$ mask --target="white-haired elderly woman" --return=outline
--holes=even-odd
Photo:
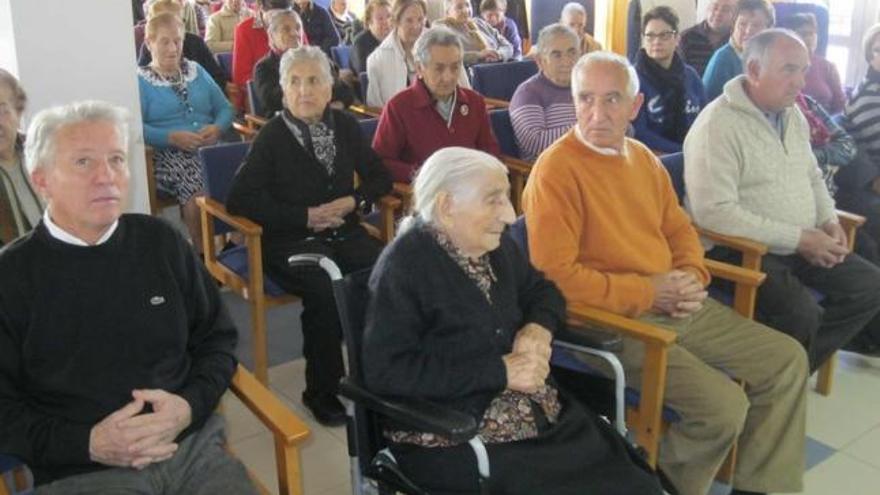
[[[145,142],[154,148],[154,163],[157,188],[177,200],[181,207],[182,216],[196,250],[202,251],[200,215],[194,198],[202,193],[204,186],[200,163],[196,153],[199,147],[216,144],[223,133],[231,127],[233,111],[223,92],[201,65],[182,56],[184,33],[183,23],[178,16],[171,13],[163,13],[152,17],[146,23],[146,43],[153,57],[149,65],[137,69]]]
[[[286,262],[290,255],[303,252],[317,252],[329,256],[346,272],[372,266],[382,246],[359,223],[358,211],[391,189],[391,181],[381,161],[364,138],[356,119],[340,110],[330,108],[332,78],[329,60],[318,47],[301,47],[287,52],[281,57],[280,72],[285,108],[261,129],[231,187],[226,206],[231,213],[245,216],[262,225],[264,268],[282,288],[301,297],[303,302],[302,323],[306,364],[306,389],[302,399],[320,423],[330,425],[342,424],[345,418],[344,409],[335,396],[337,384],[344,372],[340,346],[341,332],[328,279],[321,272],[291,269]],[[355,171],[360,179],[358,187],[353,184]]]
[[[304,30],[301,18],[295,11],[287,10],[271,15],[267,29],[270,50],[254,67],[253,80],[258,98],[262,107],[262,113],[264,117],[270,118],[283,108],[283,92],[280,82],[280,63],[282,55],[287,51],[298,48],[304,44],[303,36]],[[331,61],[331,73],[333,77],[332,95],[331,100],[334,107],[342,109],[354,103],[354,95],[352,89],[338,79],[338,69]]]
[[[417,79],[416,60],[413,51],[414,45],[425,29],[427,5],[424,0],[395,0],[392,9],[392,30],[369,56],[366,63],[369,83],[367,89],[367,105],[382,107],[394,96],[411,85]],[[463,70],[458,77],[458,84],[467,88],[471,87],[466,74]]]
[[[570,28],[558,22],[544,27],[539,33],[535,51],[535,59],[540,71],[519,85],[511,98],[509,111],[514,133],[523,158],[532,161],[545,149],[574,126],[576,121],[574,100],[571,91],[571,70],[581,54],[580,41],[576,33]]]
[[[7,243],[29,231],[39,223],[43,208],[41,199],[30,183],[25,165],[24,152],[24,136],[19,133],[21,118],[26,106],[27,96],[17,79],[4,69],[0,68],[0,246]]]
[[[435,22],[432,26],[446,26],[455,32],[461,40],[464,52],[463,56],[464,64],[469,66],[477,63],[498,62],[512,59],[514,55],[514,47],[500,32],[479,16],[473,17],[472,5],[470,0],[445,0],[446,17]]]
[[[491,473],[491,493],[508,495],[657,494],[663,493],[653,476],[633,463],[621,438],[604,422],[558,388],[549,374],[552,335],[566,323],[564,299],[556,286],[535,269],[504,229],[515,220],[505,166],[490,154],[452,146],[437,152],[426,161],[415,179],[412,212],[401,223],[397,237],[384,251],[370,276],[370,300],[363,346],[365,382],[369,389],[383,395],[420,398],[440,402],[478,419],[480,437],[487,447]],[[383,433],[404,473],[429,492],[472,493],[479,492],[475,459],[468,444],[390,424]]]
[[[409,183],[415,172],[430,155],[443,147],[458,146],[481,150],[496,156],[500,154],[500,148],[493,133],[483,97],[470,89],[461,87],[458,81],[463,72],[461,43],[457,35],[446,27],[432,27],[420,36],[413,49],[415,55],[418,78],[408,88],[394,96],[387,104],[380,117],[373,143],[373,147],[383,160],[396,182]]]

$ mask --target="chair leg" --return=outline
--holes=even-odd
[[[6,482],[6,474],[4,473],[0,473],[0,495],[11,495],[11,492],[10,492]]]
[[[254,374],[258,381],[264,385],[268,386],[268,348],[266,322],[266,307],[263,293],[255,296],[251,306],[251,312],[254,353]]]
[[[298,448],[294,446],[288,446],[284,444],[283,440],[275,438],[276,464],[278,479],[279,494],[284,495],[302,495],[303,491],[302,484],[301,468]]]
[[[822,364],[818,370],[816,389],[818,393],[824,396],[830,395],[833,382],[833,377],[837,361],[837,355],[833,354]]]

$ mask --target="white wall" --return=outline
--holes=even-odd
[[[28,95],[29,101],[23,124],[25,128],[30,118],[39,110],[55,105],[83,99],[100,99],[125,107],[131,112],[132,140],[130,163],[132,173],[130,210],[141,212],[148,212],[145,166],[132,25],[131,2],[124,0],[0,0],[0,65],[17,75]]]

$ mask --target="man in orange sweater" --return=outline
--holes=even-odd
[[[573,69],[572,85],[578,124],[538,157],[523,197],[532,262],[561,288],[570,307],[598,307],[674,331],[678,338],[669,351],[665,403],[679,412],[683,420],[671,425],[661,442],[660,465],[683,495],[705,495],[730,447],[739,435],[739,446],[733,494],[801,491],[804,466],[806,355],[797,341],[734,313],[731,309],[708,298],[705,288],[709,280],[698,236],[680,205],[664,167],[646,146],[624,136],[628,124],[638,113],[642,101],[636,73],[624,58],[607,52],[594,52],[583,57]],[[629,339],[621,356],[628,377],[639,378],[644,356],[642,344]],[[728,373],[746,381],[745,391],[729,378]]]

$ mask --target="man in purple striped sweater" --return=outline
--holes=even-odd
[[[532,161],[546,148],[572,127],[576,121],[575,111],[571,88],[571,70],[580,55],[580,46],[578,36],[572,29],[560,24],[551,24],[540,31],[536,48],[536,61],[540,69],[538,73],[525,81],[518,87],[512,98],[509,109],[513,128],[523,159]]]

